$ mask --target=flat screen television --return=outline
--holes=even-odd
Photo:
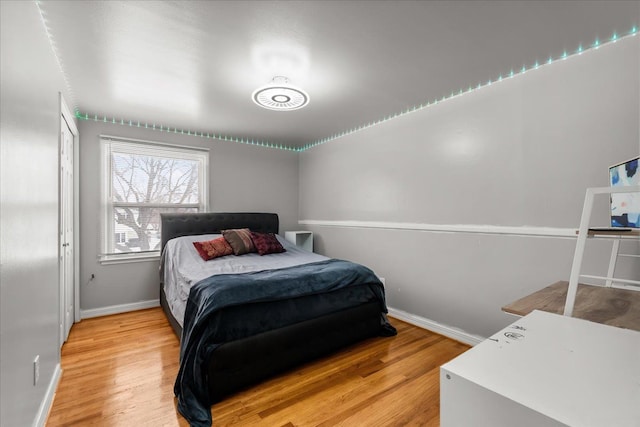
[[[632,192],[628,193],[611,193],[611,227],[636,228],[640,228],[640,192]],[[640,173],[638,166],[640,155],[624,162],[614,165],[609,168],[609,181],[611,187],[626,186],[636,186],[640,185]]]

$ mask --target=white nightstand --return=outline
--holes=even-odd
[[[303,249],[308,251],[313,252],[313,232],[309,231],[285,231],[285,239],[290,242]]]

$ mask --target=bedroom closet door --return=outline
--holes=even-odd
[[[60,258],[60,301],[61,307],[60,330],[60,346],[67,340],[71,327],[74,323],[75,297],[74,274],[74,168],[74,137],[65,119],[61,116],[60,155],[60,222],[59,226]]]

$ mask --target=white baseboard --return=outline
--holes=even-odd
[[[451,338],[456,340],[473,346],[483,341],[485,338],[467,333],[461,330],[441,324],[432,320],[389,307],[389,315],[398,319]],[[156,307],[160,305],[159,300],[150,300],[134,303],[117,305],[87,310],[81,310],[81,318],[83,319],[121,313]]]
[[[393,317],[414,325],[448,337],[460,342],[473,346],[485,340],[485,338],[475,335],[470,334],[459,329],[444,325],[429,319],[424,318],[404,311],[388,307],[388,314]]]
[[[92,309],[82,310],[79,312],[82,319],[97,317],[128,312],[161,306],[158,299],[157,299],[155,300],[142,301],[133,303],[116,305]]]
[[[55,368],[51,379],[48,386],[44,397],[41,403],[35,418],[33,425],[35,427],[44,427],[46,423],[48,416],[50,410],[53,402],[62,373],[61,365],[58,363]]]

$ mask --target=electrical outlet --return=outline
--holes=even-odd
[[[33,386],[37,385],[39,378],[40,368],[39,359],[39,355],[37,355],[34,360],[33,365]]]

